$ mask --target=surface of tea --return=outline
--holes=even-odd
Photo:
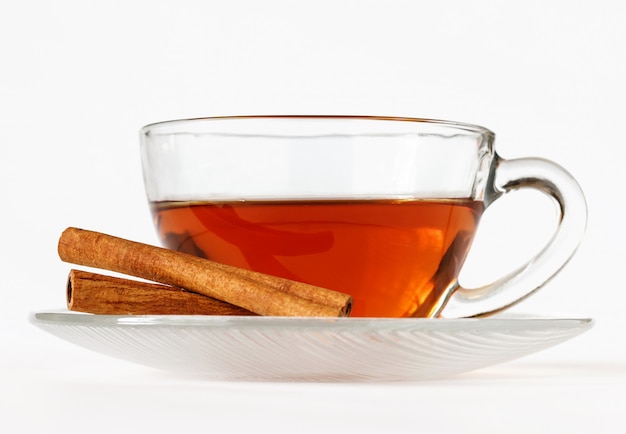
[[[481,202],[462,200],[427,201],[419,200],[362,200],[344,201],[319,200],[315,201],[250,201],[211,203],[189,202],[154,202],[151,207],[160,238],[166,247],[207,258],[218,262],[304,282],[350,294],[355,299],[351,316],[391,317],[429,316],[441,293],[454,284],[471,243],[483,206]]]

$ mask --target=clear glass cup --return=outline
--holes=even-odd
[[[338,116],[241,116],[166,121],[148,125],[141,130],[141,155],[146,191],[159,236],[165,246],[227,264],[297,280],[351,294],[354,299],[352,317],[468,317],[484,315],[508,308],[540,288],[565,265],[576,249],[585,231],[587,212],[585,198],[576,180],[559,165],[541,158],[502,159],[494,150],[494,134],[486,128],[454,122],[405,118]],[[523,188],[537,189],[555,200],[560,211],[558,227],[548,244],[519,268],[488,285],[477,288],[461,288],[457,279],[484,210],[502,195]]]

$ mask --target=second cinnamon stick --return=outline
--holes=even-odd
[[[176,287],[116,277],[78,270],[71,270],[68,276],[66,292],[68,310],[96,314],[125,315],[227,315],[250,316],[255,314],[242,308],[225,302]]]

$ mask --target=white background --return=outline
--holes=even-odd
[[[25,1],[0,4],[0,172],[1,272],[0,429],[4,432],[179,432],[183,429],[226,431],[316,432],[321,431],[416,432],[420,429],[469,432],[624,432],[620,417],[626,392],[624,252],[624,124],[626,93],[626,13],[620,1],[378,1],[360,0],[264,1],[108,1]],[[590,212],[587,234],[575,258],[545,289],[516,308],[519,312],[595,317],[597,324],[590,332],[558,347],[507,364],[436,382],[390,385],[249,384],[184,381],[77,348],[29,325],[29,312],[63,307],[65,280],[69,267],[56,257],[56,240],[66,226],[78,226],[149,243],[157,243],[144,197],[138,149],[138,129],[146,123],[176,118],[244,114],[359,114],[440,118],[480,124],[497,132],[497,150],[502,157],[542,156],[559,162],[578,179],[587,197]],[[554,225],[554,212],[540,198],[511,197],[487,214],[466,274],[468,283],[488,279],[536,249]]]

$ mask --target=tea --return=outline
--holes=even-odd
[[[469,200],[316,200],[310,201],[162,202],[152,202],[151,207],[160,238],[166,247],[203,257],[219,262],[311,284],[351,294],[354,299],[352,316],[388,317],[429,316],[444,291],[454,284],[467,253],[484,206],[482,202]]]

